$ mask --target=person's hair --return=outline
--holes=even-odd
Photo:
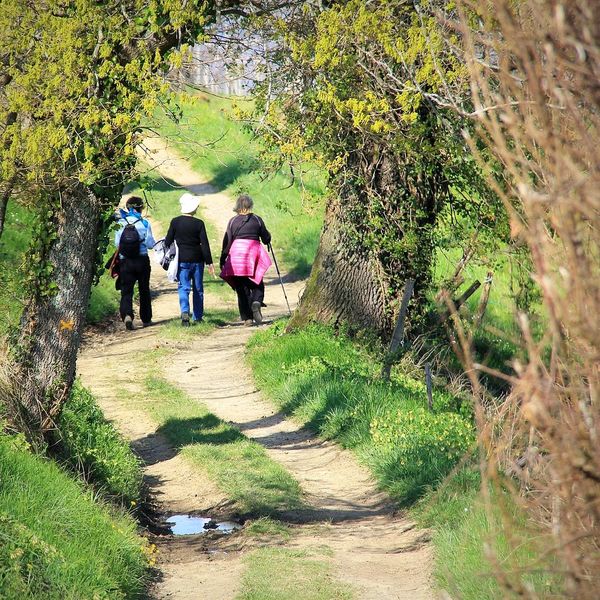
[[[144,206],[144,202],[142,198],[137,196],[131,196],[131,197],[127,199],[126,204],[127,208],[132,208],[138,211],[138,212],[142,210]]]
[[[243,194],[238,197],[234,208],[234,212],[239,213],[243,211],[248,211],[252,210],[253,206],[253,201],[251,197],[247,194]]]

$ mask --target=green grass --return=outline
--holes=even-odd
[[[499,500],[494,502],[490,518],[479,495],[480,483],[479,473],[473,467],[467,466],[447,479],[439,489],[431,491],[411,512],[421,526],[432,528],[436,559],[434,575],[439,586],[449,592],[451,596],[465,600],[494,600],[505,596],[495,576],[496,569],[486,557],[485,548],[488,544],[496,551],[498,564],[508,575],[508,580],[515,585],[519,580],[534,590],[539,598],[562,598],[561,584],[557,576],[551,572],[551,566],[540,559],[546,549],[533,524],[527,524],[507,497],[498,498],[499,491],[491,495]],[[509,533],[518,541],[514,547],[510,546],[502,526],[502,513],[500,508],[502,504],[512,526]]]
[[[269,517],[262,517],[245,523],[243,530],[244,535],[251,538],[267,538],[272,545],[274,539],[281,543],[289,541],[292,536],[292,531],[290,527],[281,521],[275,520]]]
[[[356,452],[358,459],[372,470],[382,487],[401,503],[410,504],[431,486],[440,481],[473,443],[469,406],[439,388],[434,391],[434,414],[428,412],[425,384],[395,372],[392,383],[382,382],[378,376],[381,363],[361,345],[353,343],[343,336],[336,336],[330,328],[314,326],[281,336],[283,321],[277,326],[257,334],[251,339],[248,349],[248,358],[258,384],[280,409],[319,433],[322,437],[333,439]]]
[[[142,406],[159,425],[158,432],[164,435],[173,447],[200,470],[204,471],[235,504],[238,513],[258,516],[276,514],[281,511],[296,509],[302,507],[300,485],[283,467],[268,457],[263,447],[247,438],[237,429],[227,424],[211,413],[200,403],[194,400],[159,376],[151,375],[148,369],[145,374],[139,373],[144,385]],[[146,353],[140,363],[153,368],[154,373],[163,353],[159,351]]]
[[[260,159],[261,148],[250,132],[232,118],[234,111],[232,101],[205,95],[181,97],[180,104],[184,114],[180,122],[176,124],[163,113],[157,113],[156,118],[160,132],[174,141],[183,156],[189,156],[192,167],[207,178],[212,185],[230,195],[233,201],[241,193],[249,193],[255,201],[255,212],[264,218],[267,226],[273,236],[273,247],[280,255],[285,268],[299,275],[308,275],[316,253],[323,217],[323,199],[326,192],[324,174],[309,166],[297,167],[297,173],[303,176],[292,183],[289,173],[281,171],[266,177]]]
[[[208,310],[205,314],[202,323],[193,323],[187,328],[182,327],[180,319],[178,318],[171,320],[164,324],[161,330],[161,338],[185,342],[193,339],[197,337],[206,335],[212,331],[215,327],[220,327],[232,322],[239,323],[239,315],[235,310],[212,309],[208,306]]]
[[[21,268],[31,239],[32,217],[29,211],[11,202],[8,206],[4,230],[0,240],[0,337],[6,336],[10,327],[16,325],[20,316],[24,300],[20,283],[22,277]]]
[[[331,573],[331,565],[327,559],[328,552],[321,548],[313,548],[302,550],[296,550],[284,548],[263,548],[249,553],[245,560],[247,569],[243,576],[237,600],[351,600],[353,596],[351,587],[335,580]]]
[[[78,600],[84,598],[136,598],[142,596],[145,584],[147,563],[144,550],[148,544],[136,535],[136,525],[130,517],[96,501],[90,491],[63,471],[53,462],[31,454],[19,440],[0,435],[0,597],[10,600],[38,599],[59,600]]]
[[[91,393],[77,382],[73,388],[71,394],[62,411],[58,423],[57,437],[60,440],[58,458],[62,460],[108,497],[127,506],[138,503],[141,495],[142,478],[141,465],[128,444],[116,430],[112,424],[107,421]]]

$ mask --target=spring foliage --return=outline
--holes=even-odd
[[[469,230],[494,231],[493,239],[506,238],[507,232],[495,197],[483,185],[477,166],[463,140],[462,131],[469,123],[451,107],[463,103],[469,89],[465,66],[453,49],[460,39],[440,22],[438,11],[449,13],[454,9],[452,2],[421,2],[418,6],[400,0],[384,1],[350,0],[313,13],[308,7],[297,20],[282,18],[269,22],[268,27],[280,44],[270,57],[279,67],[262,87],[257,109],[264,134],[273,157],[296,164],[314,160],[330,173],[334,194],[342,200],[345,227],[351,232],[355,249],[371,253],[383,268],[389,297],[395,298],[409,276],[417,279],[417,296],[422,298],[430,283],[436,248],[442,243],[441,219],[466,222]]]

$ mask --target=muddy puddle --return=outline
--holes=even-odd
[[[241,529],[241,525],[230,521],[218,522],[213,519],[209,518],[185,514],[180,514],[168,517],[166,524],[174,535],[178,536],[183,535],[192,535],[205,534],[211,532],[219,534],[227,535]]]

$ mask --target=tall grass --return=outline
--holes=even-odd
[[[0,597],[14,600],[46,598],[50,600],[78,600],[82,598],[103,598],[120,599],[141,597],[145,585],[148,547],[145,541],[137,536],[135,523],[129,516],[96,502],[89,490],[71,478],[54,463],[30,453],[19,438],[0,436]]]

